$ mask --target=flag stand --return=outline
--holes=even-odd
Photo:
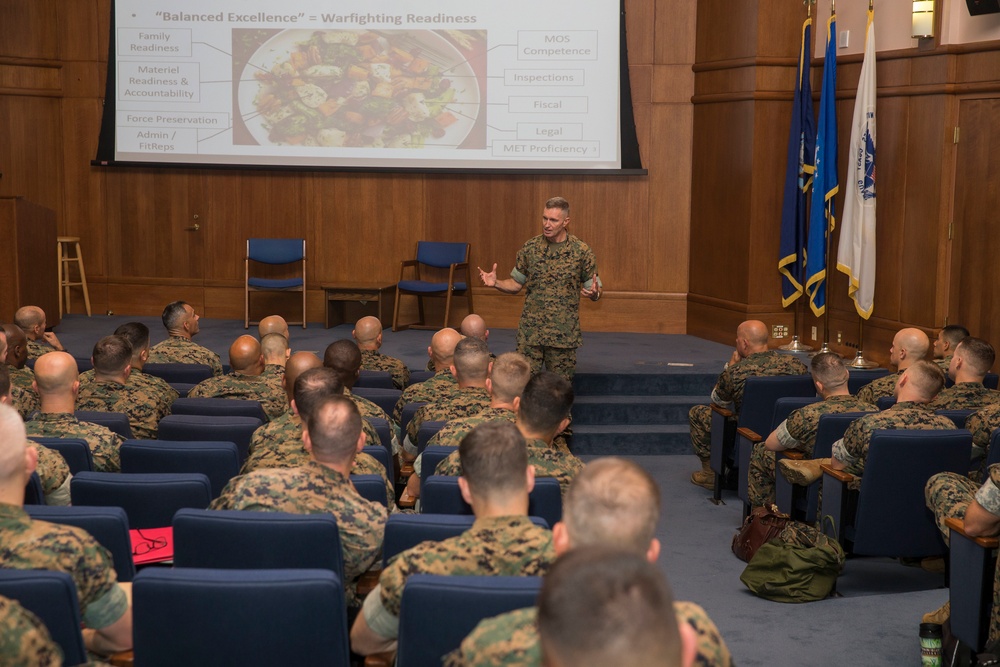
[[[863,329],[864,319],[859,316],[859,329],[858,350],[855,358],[849,366],[850,368],[861,369],[869,369],[878,367],[878,363],[865,359],[863,351]]]

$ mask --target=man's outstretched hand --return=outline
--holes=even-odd
[[[478,267],[480,277],[484,285],[488,287],[496,287],[497,278],[496,273],[497,265],[495,262],[490,273],[488,273],[482,270],[481,267]]]

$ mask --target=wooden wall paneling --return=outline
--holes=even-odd
[[[627,49],[630,67],[640,64],[652,64],[654,55],[654,34],[655,24],[654,17],[657,12],[654,2],[639,0],[626,0],[625,7]]]
[[[178,280],[144,281],[140,283],[127,279],[109,279],[106,284],[108,309],[115,314],[159,317],[167,304],[176,300],[183,300],[189,303],[199,315],[206,316],[205,290],[200,281]],[[165,331],[159,327],[153,327],[151,337],[154,343],[166,337]],[[239,317],[242,317],[242,307],[239,308]]]
[[[102,55],[99,50],[101,33],[107,33],[108,26],[107,15],[100,13],[99,3],[92,0],[77,0],[69,3],[63,3],[54,17],[55,21],[49,29],[55,31],[58,36],[59,57],[65,61],[96,61]],[[105,41],[105,55],[107,45]],[[46,0],[50,2],[59,0]]]
[[[656,3],[643,3],[655,7],[655,12],[651,22],[654,28],[654,64],[668,64],[681,63],[686,65],[695,62],[696,38],[698,34],[699,12],[699,3],[693,3],[686,0],[656,0]]]
[[[63,176],[60,145],[62,130],[60,104],[58,98],[12,95],[0,97],[0,127],[5,140],[0,142],[0,162],[3,166],[4,177],[0,182],[0,194],[23,197],[30,201],[55,211],[58,219],[62,217],[63,207],[62,198]]]
[[[62,118],[63,136],[61,162],[65,170],[63,197],[65,201],[64,213],[58,222],[60,234],[80,236],[88,278],[95,278],[107,275],[106,259],[108,242],[107,238],[105,182],[103,171],[88,165],[96,154],[98,134],[103,109],[100,100],[73,98],[62,101]]]
[[[943,96],[919,96],[911,99],[910,133],[905,171],[906,177],[906,201],[902,234],[898,240],[903,247],[903,267],[904,279],[901,283],[900,320],[933,326],[936,309],[935,296],[938,277],[938,244],[946,240],[947,221],[940,220],[940,212],[944,131],[943,124],[946,100]]]
[[[759,0],[755,3],[747,3],[757,12],[756,35],[757,42],[755,56],[760,57],[786,57],[791,55],[797,58],[801,42],[801,26],[806,17],[805,5],[801,3],[788,3],[784,0]],[[816,16],[814,10],[813,31],[813,45],[825,40],[827,16]]]
[[[695,46],[697,63],[701,63],[752,56],[757,53],[757,23],[759,15],[756,2],[732,2],[728,0],[701,0],[697,5],[696,34]]]
[[[76,3],[65,3],[60,0],[4,0],[0,5],[0,24],[4,38],[0,43],[0,56],[28,59],[55,59],[59,56],[60,36],[56,28],[63,5]]]
[[[688,292],[689,284],[691,231],[690,227],[692,200],[692,144],[694,111],[692,105],[657,104],[652,107],[654,131],[651,146],[654,162],[650,166],[649,184],[648,245],[647,264],[644,268],[648,280],[645,289],[655,292]]]

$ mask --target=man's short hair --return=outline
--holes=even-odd
[[[810,365],[810,370],[813,380],[822,383],[827,390],[838,388],[846,384],[849,378],[849,370],[840,355],[832,352],[823,352],[815,355],[812,359]]]
[[[347,339],[341,339],[332,343],[326,348],[323,360],[324,366],[335,371],[343,384],[352,384],[353,379],[361,365],[362,357],[360,349],[355,341]]]
[[[909,380],[923,397],[929,400],[934,398],[940,391],[945,383],[945,377],[943,372],[939,366],[932,362],[924,360],[920,360],[911,365],[904,371],[907,375]]]
[[[557,196],[549,199],[545,202],[544,209],[561,209],[568,218],[570,211],[570,204],[565,198]]]
[[[44,321],[45,315],[43,311],[36,306],[23,306],[16,311],[14,318],[14,323],[25,331],[29,330]]]
[[[161,318],[164,327],[168,330],[174,329],[181,325],[186,315],[185,305],[188,305],[187,302],[178,300],[170,303],[164,309]]]
[[[987,341],[978,337],[967,336],[958,345],[957,349],[961,349],[961,357],[965,363],[970,365],[971,369],[978,375],[985,375],[994,364],[996,357],[995,348]]]
[[[8,395],[11,390],[11,384],[9,372],[7,365],[0,358],[0,398]]]
[[[260,342],[262,353],[266,359],[279,356],[283,358],[285,353],[289,349],[287,340],[282,334],[276,333],[270,333],[263,336]]]
[[[480,339],[469,337],[465,337],[456,344],[453,361],[458,377],[467,381],[484,381],[488,376],[490,359],[488,345]]]
[[[661,502],[659,487],[649,473],[631,461],[616,457],[603,457],[587,464],[571,483],[564,500],[563,520],[567,527],[573,548],[586,547],[594,545],[615,545],[642,555],[646,553],[655,535],[660,514]]]
[[[498,356],[493,364],[490,376],[492,388],[492,395],[498,399],[510,403],[515,398],[522,396],[525,387],[531,376],[531,368],[530,363],[524,355],[516,352],[508,352]]]
[[[459,448],[462,476],[466,479],[473,494],[485,498],[521,492],[526,493],[528,456],[525,439],[515,425],[509,422],[488,422],[477,426],[462,439]]]
[[[952,349],[953,349],[966,338],[970,336],[970,331],[962,325],[955,324],[946,326],[941,329],[940,336],[942,338],[950,344]]]
[[[92,355],[95,372],[105,375],[118,375],[129,366],[132,356],[132,345],[125,337],[118,335],[112,335],[101,338],[94,346]]]
[[[343,394],[344,386],[334,371],[324,367],[307,369],[296,378],[293,388],[293,396],[298,414],[304,420],[313,413],[326,397]]]
[[[560,557],[545,576],[539,597],[537,623],[544,663],[584,667],[613,665],[674,666],[681,665],[682,645],[670,587],[660,569],[635,553],[607,547],[597,547],[586,549],[573,549]]]
[[[149,342],[150,332],[149,328],[144,324],[140,322],[129,322],[119,326],[114,332],[114,335],[120,336],[129,341],[132,346],[133,352],[135,356],[148,346]]]
[[[562,420],[568,417],[574,400],[574,394],[571,383],[563,377],[548,371],[541,371],[531,378],[527,383],[522,394],[519,410],[519,419],[532,431],[539,433],[548,433],[554,431]]]
[[[354,402],[347,397],[336,395],[327,395],[319,399],[318,403],[304,420],[312,445],[312,453],[315,459],[322,462],[338,463],[349,459],[356,450],[358,439],[362,430],[362,418]]]

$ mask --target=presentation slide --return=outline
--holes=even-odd
[[[569,0],[506,0],[502,2],[431,0],[427,2],[318,0],[115,0],[115,162],[411,169],[494,169],[620,170],[620,0],[596,0],[585,7]]]

